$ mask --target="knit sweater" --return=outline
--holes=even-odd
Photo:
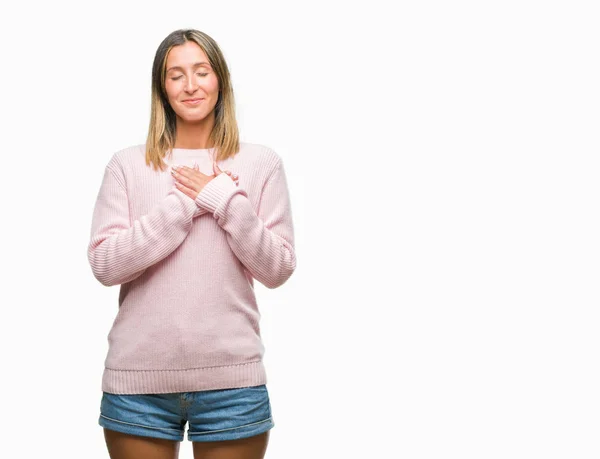
[[[164,393],[245,387],[266,384],[266,374],[262,359],[264,350],[260,334],[260,314],[254,293],[254,279],[271,289],[279,287],[291,276],[296,266],[292,217],[286,177],[282,160],[273,150],[261,145],[241,142],[237,155],[217,163],[222,171],[229,170],[240,177],[238,186],[228,174],[221,173],[208,182],[194,200],[175,187],[170,167],[160,173],[145,164],[145,145],[132,146],[114,153],[106,166],[93,213],[88,259],[94,275],[104,286],[120,285],[118,311],[108,335],[108,349],[102,379],[102,391],[118,394]],[[201,172],[213,176],[213,149],[174,149],[164,160],[169,165],[198,165]]]

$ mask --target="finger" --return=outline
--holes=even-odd
[[[173,166],[171,171],[182,175],[188,177],[192,178],[197,175],[199,174],[204,176],[207,177],[207,175],[203,174],[201,171],[193,169],[187,166]]]
[[[219,167],[216,162],[217,161],[213,161],[213,169],[215,173],[215,175],[218,175],[223,172]]]
[[[195,161],[194,164],[193,169],[197,171],[199,171],[199,166]]]
[[[187,187],[181,183],[179,182],[175,182],[175,186],[181,191],[188,196],[193,199],[195,199],[197,195],[197,192]]]
[[[174,171],[177,176],[177,174],[183,176],[188,177],[190,174],[191,169],[186,166],[174,166],[172,169],[173,173]]]
[[[186,172],[184,170],[182,166],[172,166],[171,170],[171,174],[173,178],[177,179],[179,178],[183,178],[186,176]]]
[[[186,186],[187,188],[194,189],[196,188],[196,182],[187,176],[183,174],[176,172],[173,175],[173,176],[176,182],[179,182]]]
[[[185,166],[174,166],[171,171],[173,177],[177,179],[183,180],[185,179],[190,180],[194,179],[196,174],[203,174],[199,172]]]

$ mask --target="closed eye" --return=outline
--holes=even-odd
[[[208,73],[197,73],[197,75],[199,75],[203,77],[208,75]],[[182,76],[181,74],[180,76],[171,78],[171,80],[179,80]]]

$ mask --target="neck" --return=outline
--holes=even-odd
[[[215,123],[214,112],[209,115],[198,123],[189,123],[178,117],[177,119],[175,148],[188,149],[205,149],[214,147],[210,140],[210,133],[211,133]]]

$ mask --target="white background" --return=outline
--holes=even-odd
[[[210,34],[221,46],[232,74],[242,140],[270,146],[284,159],[292,199],[298,267],[288,282],[274,291],[257,285],[274,422],[267,459],[320,458],[599,458],[600,416],[598,277],[600,273],[598,149],[600,113],[599,16],[593,1],[516,1],[310,2],[102,2],[29,2],[0,10],[2,202],[1,390],[3,457],[108,458],[101,427],[97,425],[107,334],[117,311],[118,287],[106,288],[94,279],[86,257],[92,211],[105,165],[115,151],[145,141],[149,118],[151,65],[158,43],[174,29],[192,27]],[[179,457],[193,457],[186,439]]]

